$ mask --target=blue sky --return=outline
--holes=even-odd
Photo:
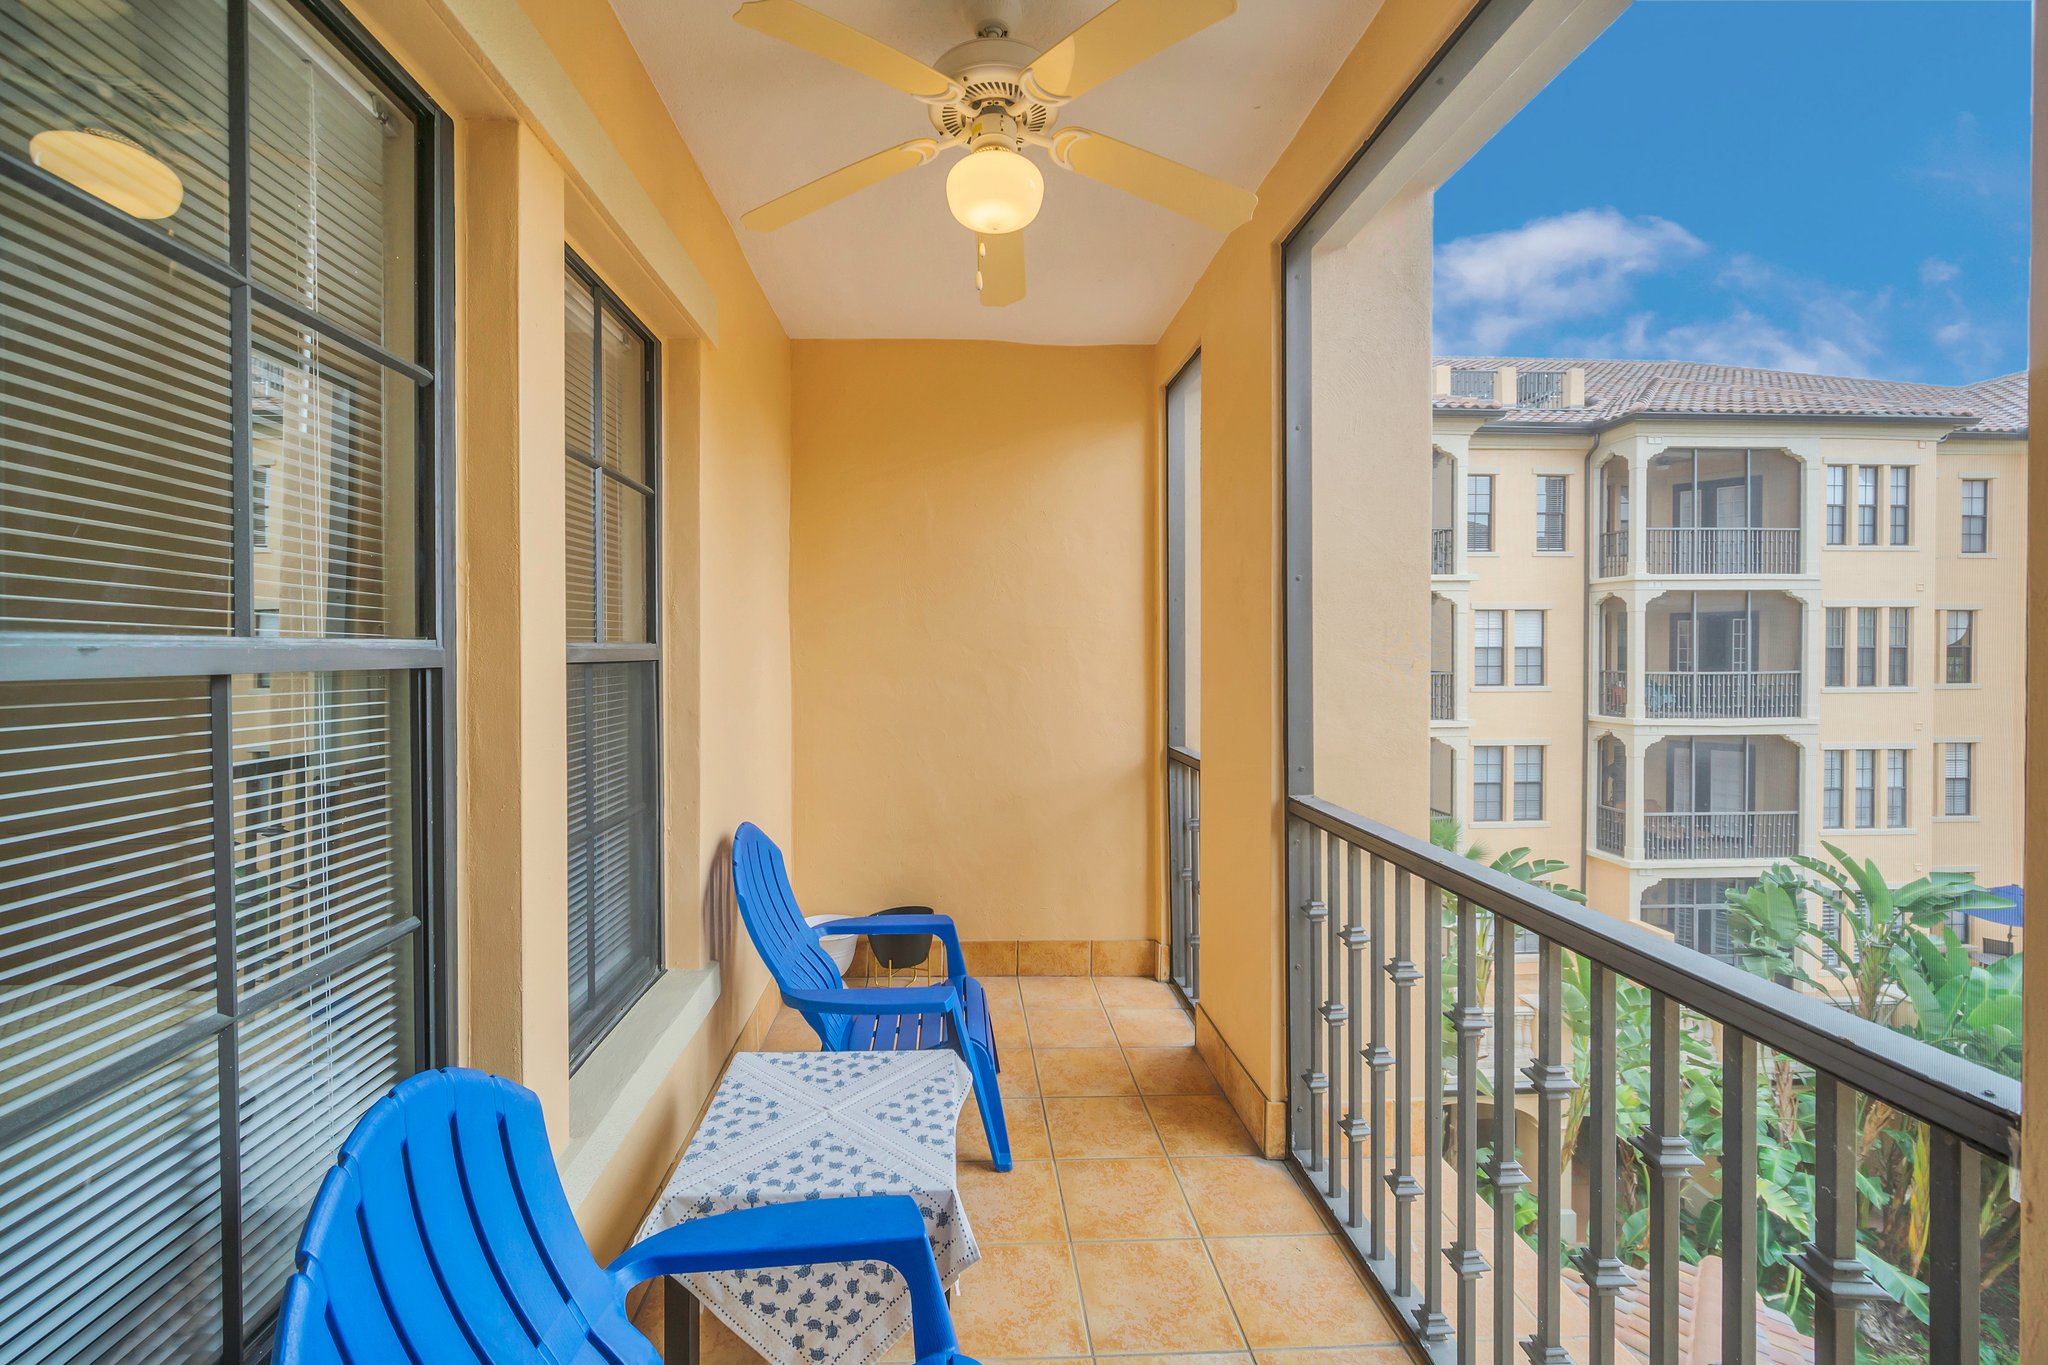
[[[1639,0],[1436,194],[1436,343],[1440,353],[1678,358],[1960,384],[2025,366],[2030,15],[2026,0]]]

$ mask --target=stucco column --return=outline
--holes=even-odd
[[[1628,575],[1639,578],[1647,572],[1647,528],[1649,517],[1648,454],[1638,438],[1630,442],[1627,457],[1629,477]]]
[[[1647,623],[1647,604],[1637,596],[1632,596],[1626,606],[1627,633],[1626,714],[1631,721],[1640,723],[1646,716],[1646,682],[1648,653],[1646,633]]]
[[[1470,722],[1469,699],[1474,676],[1471,648],[1471,612],[1468,604],[1456,599],[1450,599],[1452,615],[1452,672],[1453,718],[1461,722]]]
[[[1453,573],[1461,577],[1468,574],[1464,505],[1466,496],[1465,481],[1466,460],[1461,454],[1447,450],[1445,454],[1451,471],[1451,521],[1453,553],[1451,568]]]
[[[560,170],[531,131],[513,122],[481,122],[469,130],[462,166],[467,209],[461,220],[462,426],[458,451],[461,733],[458,808],[462,1062],[517,1080],[539,1094],[557,1147],[568,1137],[567,828],[563,440],[564,420],[564,182]]]
[[[1646,841],[1644,836],[1646,747],[1639,734],[1631,734],[1625,741],[1625,766],[1626,770],[1624,856],[1631,861],[1643,860]]]

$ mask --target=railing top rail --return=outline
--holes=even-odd
[[[2021,1101],[2020,1083],[1815,998],[1772,983],[1737,966],[1694,952],[1630,923],[1573,902],[1311,795],[1288,798],[1287,813],[1375,855],[1598,964],[1817,1069],[1899,1110],[1953,1133],[1999,1161],[2017,1165]]]
[[[1168,761],[1199,770],[1201,763],[1199,754],[1183,746],[1170,744],[1167,747]]]

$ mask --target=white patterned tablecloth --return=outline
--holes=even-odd
[[[970,1073],[956,1053],[940,1050],[893,1053],[743,1053],[735,1056],[693,1140],[639,1234],[642,1238],[689,1219],[766,1204],[871,1194],[909,1194],[923,1213],[942,1282],[949,1284],[980,1258],[955,1181],[955,1129],[961,1106],[971,1091]],[[785,1365],[871,1365],[905,1332],[911,1318],[908,1292],[895,1269],[879,1262],[852,1262],[678,1277],[693,1294],[762,1356]]]

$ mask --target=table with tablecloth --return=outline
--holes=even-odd
[[[956,1185],[955,1134],[958,1115],[972,1088],[968,1069],[951,1049],[894,1053],[743,1053],[735,1056],[682,1160],[640,1231],[640,1238],[690,1219],[742,1208],[820,1198],[878,1194],[908,1194],[924,1214],[941,1280],[949,1285],[981,1258]],[[910,1326],[909,1292],[894,1269],[878,1261],[677,1276],[682,1286],[764,1358],[785,1365],[872,1365]]]

